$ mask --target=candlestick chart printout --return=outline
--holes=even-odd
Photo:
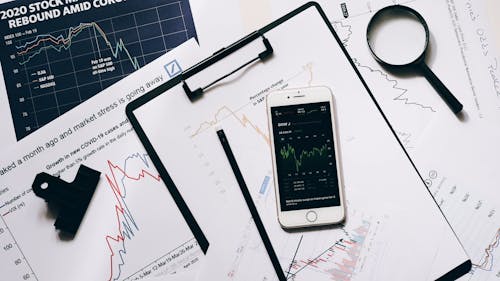
[[[189,39],[196,36],[188,0],[118,1],[83,1],[73,0],[41,1],[31,1],[13,1],[0,6],[0,56],[8,98],[17,140],[21,139],[133,72]]]

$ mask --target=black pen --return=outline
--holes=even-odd
[[[217,130],[217,134],[235,176],[240,187],[242,193],[258,230],[264,245],[268,253],[274,268],[277,274],[280,281],[287,281],[285,276],[273,247],[254,203],[251,196],[235,158],[230,146],[227,138],[223,130]]]

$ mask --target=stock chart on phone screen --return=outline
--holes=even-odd
[[[271,109],[273,121],[274,142],[278,179],[280,190],[280,200],[282,211],[310,208],[315,208],[339,205],[338,184],[330,105],[327,101],[318,103],[304,104],[275,107]]]

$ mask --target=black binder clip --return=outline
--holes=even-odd
[[[182,86],[186,94],[191,102],[201,98],[205,90],[213,85],[235,73],[254,62],[259,60],[264,61],[271,57],[274,51],[272,46],[268,39],[264,35],[257,31],[226,48],[223,48],[210,57],[182,73]],[[186,83],[186,79],[198,73],[207,67],[217,62],[251,42],[260,37],[266,49],[260,53],[255,57],[232,71],[224,75],[207,85],[196,89],[192,91]]]
[[[33,182],[32,189],[37,196],[42,198],[50,204],[54,204],[58,209],[58,213],[57,218],[54,224],[55,228],[70,234],[75,235],[80,225],[98,183],[100,176],[100,172],[94,170],[86,166],[81,165],[73,182],[69,184],[58,177],[55,177],[43,172],[38,174]]]

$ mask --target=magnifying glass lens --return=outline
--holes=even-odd
[[[379,59],[388,64],[395,65],[405,65],[413,62],[419,58],[425,51],[427,44],[427,35],[423,23],[411,12],[401,9],[389,9],[374,18],[368,31],[368,42],[372,51]]]

